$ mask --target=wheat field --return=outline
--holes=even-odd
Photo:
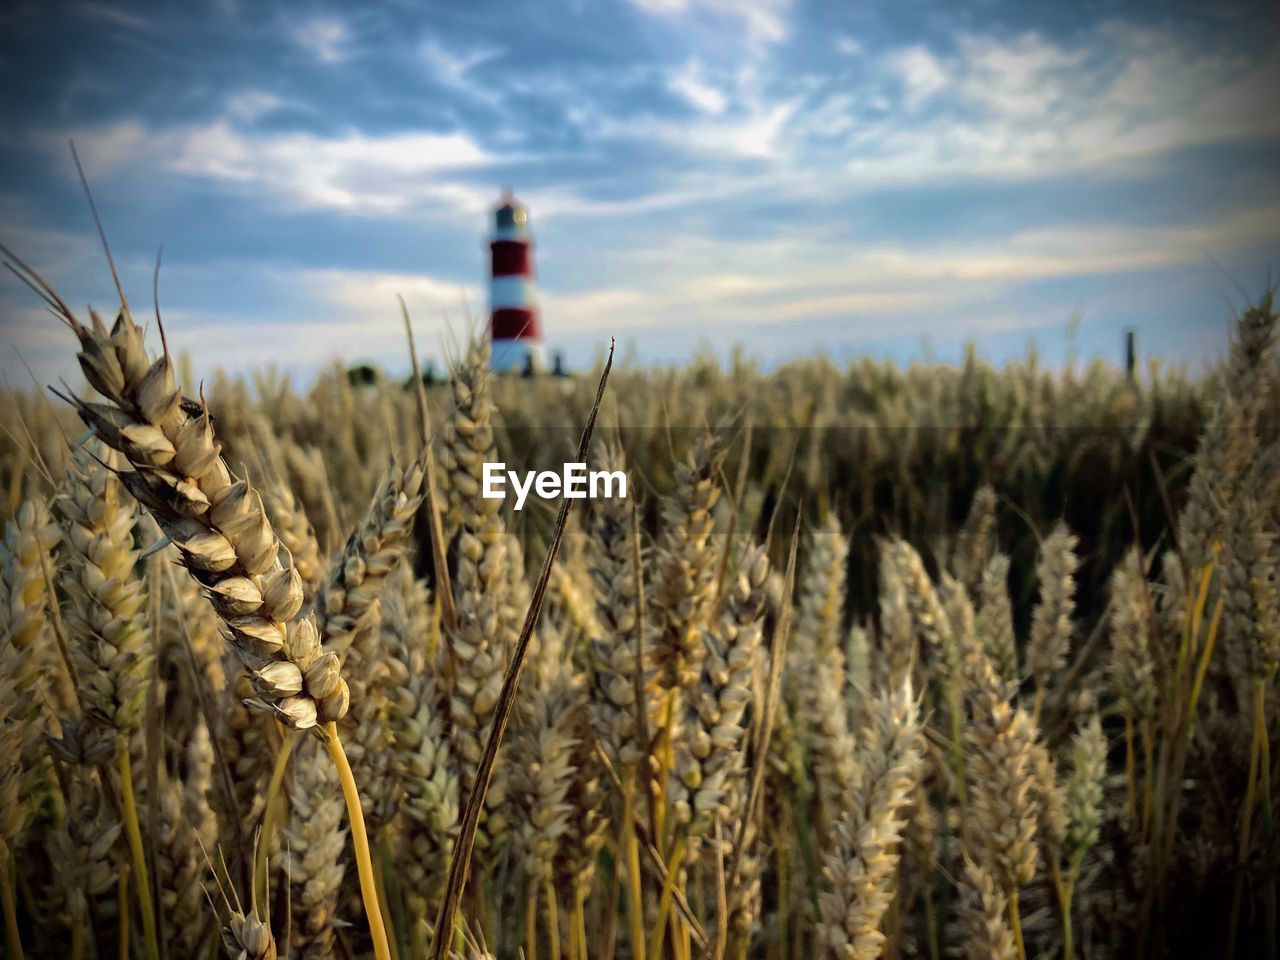
[[[1242,312],[1220,366],[1204,377],[1174,369],[1045,368],[1034,358],[996,368],[971,353],[962,365],[798,362],[770,369],[698,359],[678,369],[599,368],[571,378],[493,379],[482,340],[460,349],[443,384],[380,375],[358,384],[337,366],[300,389],[260,357],[259,376],[199,381],[130,310],[80,317],[18,259],[11,259],[63,324],[85,382],[53,390],[5,388],[0,460],[5,535],[0,555],[0,882],[7,957],[194,958],[811,958],[1248,957],[1276,955],[1277,805],[1277,525],[1280,520],[1280,374],[1271,297]],[[483,463],[556,470],[589,440],[587,463],[629,475],[627,499],[511,503],[480,496]]]

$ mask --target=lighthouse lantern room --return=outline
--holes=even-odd
[[[490,333],[492,341],[491,361],[494,372],[532,373],[541,371],[544,366],[539,314],[537,305],[532,250],[532,238],[528,230],[528,211],[507,189],[494,212],[493,232],[490,242],[491,260],[490,283]]]

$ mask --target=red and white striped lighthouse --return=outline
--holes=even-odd
[[[538,372],[544,367],[540,325],[535,286],[531,236],[528,231],[528,211],[507,189],[494,212],[494,230],[490,244],[491,257],[490,302],[491,364],[495,372]]]

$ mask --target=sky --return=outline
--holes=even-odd
[[[137,318],[151,317],[153,265],[162,246],[159,298],[171,347],[192,354],[201,373],[276,367],[304,379],[336,358],[407,368],[396,296],[405,296],[424,352],[438,366],[485,317],[489,212],[506,184],[530,207],[547,346],[576,366],[592,362],[612,335],[629,361],[661,364],[738,349],[767,365],[806,355],[955,360],[968,340],[996,363],[1025,355],[1030,343],[1051,364],[1098,356],[1120,363],[1125,329],[1136,329],[1140,352],[1197,367],[1225,349],[1233,310],[1264,292],[1280,268],[1280,10],[1274,4],[900,0],[857,3],[780,0],[474,0],[467,3],[7,2],[0,20],[0,238],[76,303],[114,312],[115,293],[66,144],[74,138]],[[0,371],[13,385],[74,375],[74,340],[13,277],[0,277]]]

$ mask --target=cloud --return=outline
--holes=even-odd
[[[483,92],[468,81],[467,75],[473,68],[502,54],[502,48],[494,45],[483,45],[460,52],[434,38],[427,38],[419,47],[421,57],[428,65],[436,78],[445,85],[454,89],[475,94]]]
[[[909,108],[914,109],[947,86],[948,78],[939,60],[926,48],[918,45],[905,48],[891,55],[889,59],[890,68],[902,82],[905,90],[904,99]]]
[[[342,313],[373,310],[383,312],[395,306],[397,297],[402,295],[415,312],[462,312],[479,302],[481,291],[478,285],[454,283],[430,276],[380,271],[331,270],[306,269],[297,279],[303,283],[311,298],[330,309],[338,307]]]
[[[161,170],[237,187],[256,189],[299,209],[335,210],[361,217],[405,216],[421,211],[471,215],[488,207],[490,191],[448,175],[487,167],[495,160],[466,133],[398,133],[375,135],[352,130],[327,137],[307,132],[253,132],[226,120],[154,130],[135,120],[71,132],[82,152],[101,176],[126,169],[142,174],[139,163],[155,163]],[[42,135],[38,140],[51,152],[65,150],[66,132]]]
[[[715,195],[752,194],[778,202],[811,203],[884,188],[979,179],[1018,182],[1088,174],[1131,176],[1162,156],[1187,147],[1280,136],[1280,114],[1269,108],[1269,91],[1280,85],[1280,47],[1254,59],[1190,48],[1173,33],[1110,23],[1063,41],[1036,34],[961,33],[947,49],[914,44],[859,58],[866,75],[857,83],[817,72],[801,73],[770,58],[745,58],[732,69],[711,60],[705,51],[674,66],[665,84],[694,109],[672,114],[641,107],[623,111],[590,96],[582,99],[569,117],[583,139],[606,156],[636,145],[671,157],[672,169],[653,192],[671,196],[690,171],[718,164]],[[635,208],[660,206],[635,198]],[[693,3],[676,12],[696,16]]]
[[[648,330],[682,324],[724,328],[731,339],[755,326],[794,325],[797,337],[817,321],[845,318],[864,336],[916,335],[930,332],[930,310],[948,310],[1011,296],[1021,285],[1072,277],[1125,275],[1190,264],[1212,269],[1209,258],[1235,255],[1260,243],[1280,241],[1280,204],[1243,211],[1204,225],[1137,229],[1118,225],[1090,227],[1063,226],[1020,231],[979,242],[968,240],[928,245],[902,245],[871,241],[846,245],[799,239],[723,243],[692,236],[672,237],[629,255],[630,271],[646,276],[644,284],[545,294],[548,332],[564,334],[604,329],[612,331]],[[1041,321],[1029,315],[1021,323],[1030,328]]]
[[[335,17],[325,16],[302,20],[290,29],[290,37],[294,43],[309,52],[321,62],[327,64],[336,64],[344,60],[349,55],[350,32],[345,22]]]
[[[884,59],[887,71],[903,81],[902,104],[912,110],[928,99],[930,110],[924,119],[905,119],[895,111],[861,118],[841,144],[847,158],[843,172],[853,185],[872,186],[970,178],[1042,179],[1089,171],[1136,171],[1135,164],[1185,147],[1242,140],[1259,140],[1280,135],[1280,116],[1267,105],[1280,79],[1280,46],[1256,61],[1194,53],[1172,35],[1114,25],[1099,31],[1087,42],[1068,48],[1031,33],[1010,39],[962,34],[954,54],[945,58],[916,46],[893,52]]]
[[[382,271],[297,269],[270,267],[261,270],[263,286],[292,302],[288,313],[275,315],[272,322],[253,324],[252,349],[257,366],[272,363],[298,371],[316,370],[336,360],[375,362],[396,370],[408,366],[398,296],[404,296],[421,350],[438,355],[451,338],[466,335],[467,305],[479,303],[479,289],[417,274],[409,275]],[[185,303],[166,309],[166,329],[175,350],[191,353],[205,373],[218,367],[235,370],[244,368],[246,322],[239,316],[222,315]]]
[[[723,113],[727,105],[727,99],[723,92],[703,80],[701,66],[695,61],[691,60],[683,67],[672,75],[668,85],[670,89],[700,111],[710,114],[718,115]]]
[[[219,368],[237,371],[274,364],[287,371],[307,374],[336,360],[369,360],[397,370],[407,366],[398,296],[404,296],[421,350],[438,356],[447,345],[468,334],[468,322],[481,315],[481,288],[428,275],[375,270],[320,269],[251,262],[207,264],[176,263],[166,267],[161,279],[161,297],[167,337],[174,353],[190,355],[198,376],[207,377]],[[81,383],[74,337],[35,301],[35,295],[14,280],[0,286],[0,373],[18,388],[30,383],[22,362],[27,360],[41,383]],[[110,319],[115,301],[109,275],[90,238],[38,230],[6,232],[5,242],[12,241],[73,306],[88,297],[81,285],[87,276],[95,281],[96,304]],[[150,325],[150,290],[147,264],[117,257],[124,283],[138,321]],[[225,278],[236,277],[235,291],[228,290]]]
[[[286,106],[286,100],[272,93],[261,90],[244,90],[229,96],[226,101],[226,111],[232,118],[245,122],[252,122],[267,114]]]

